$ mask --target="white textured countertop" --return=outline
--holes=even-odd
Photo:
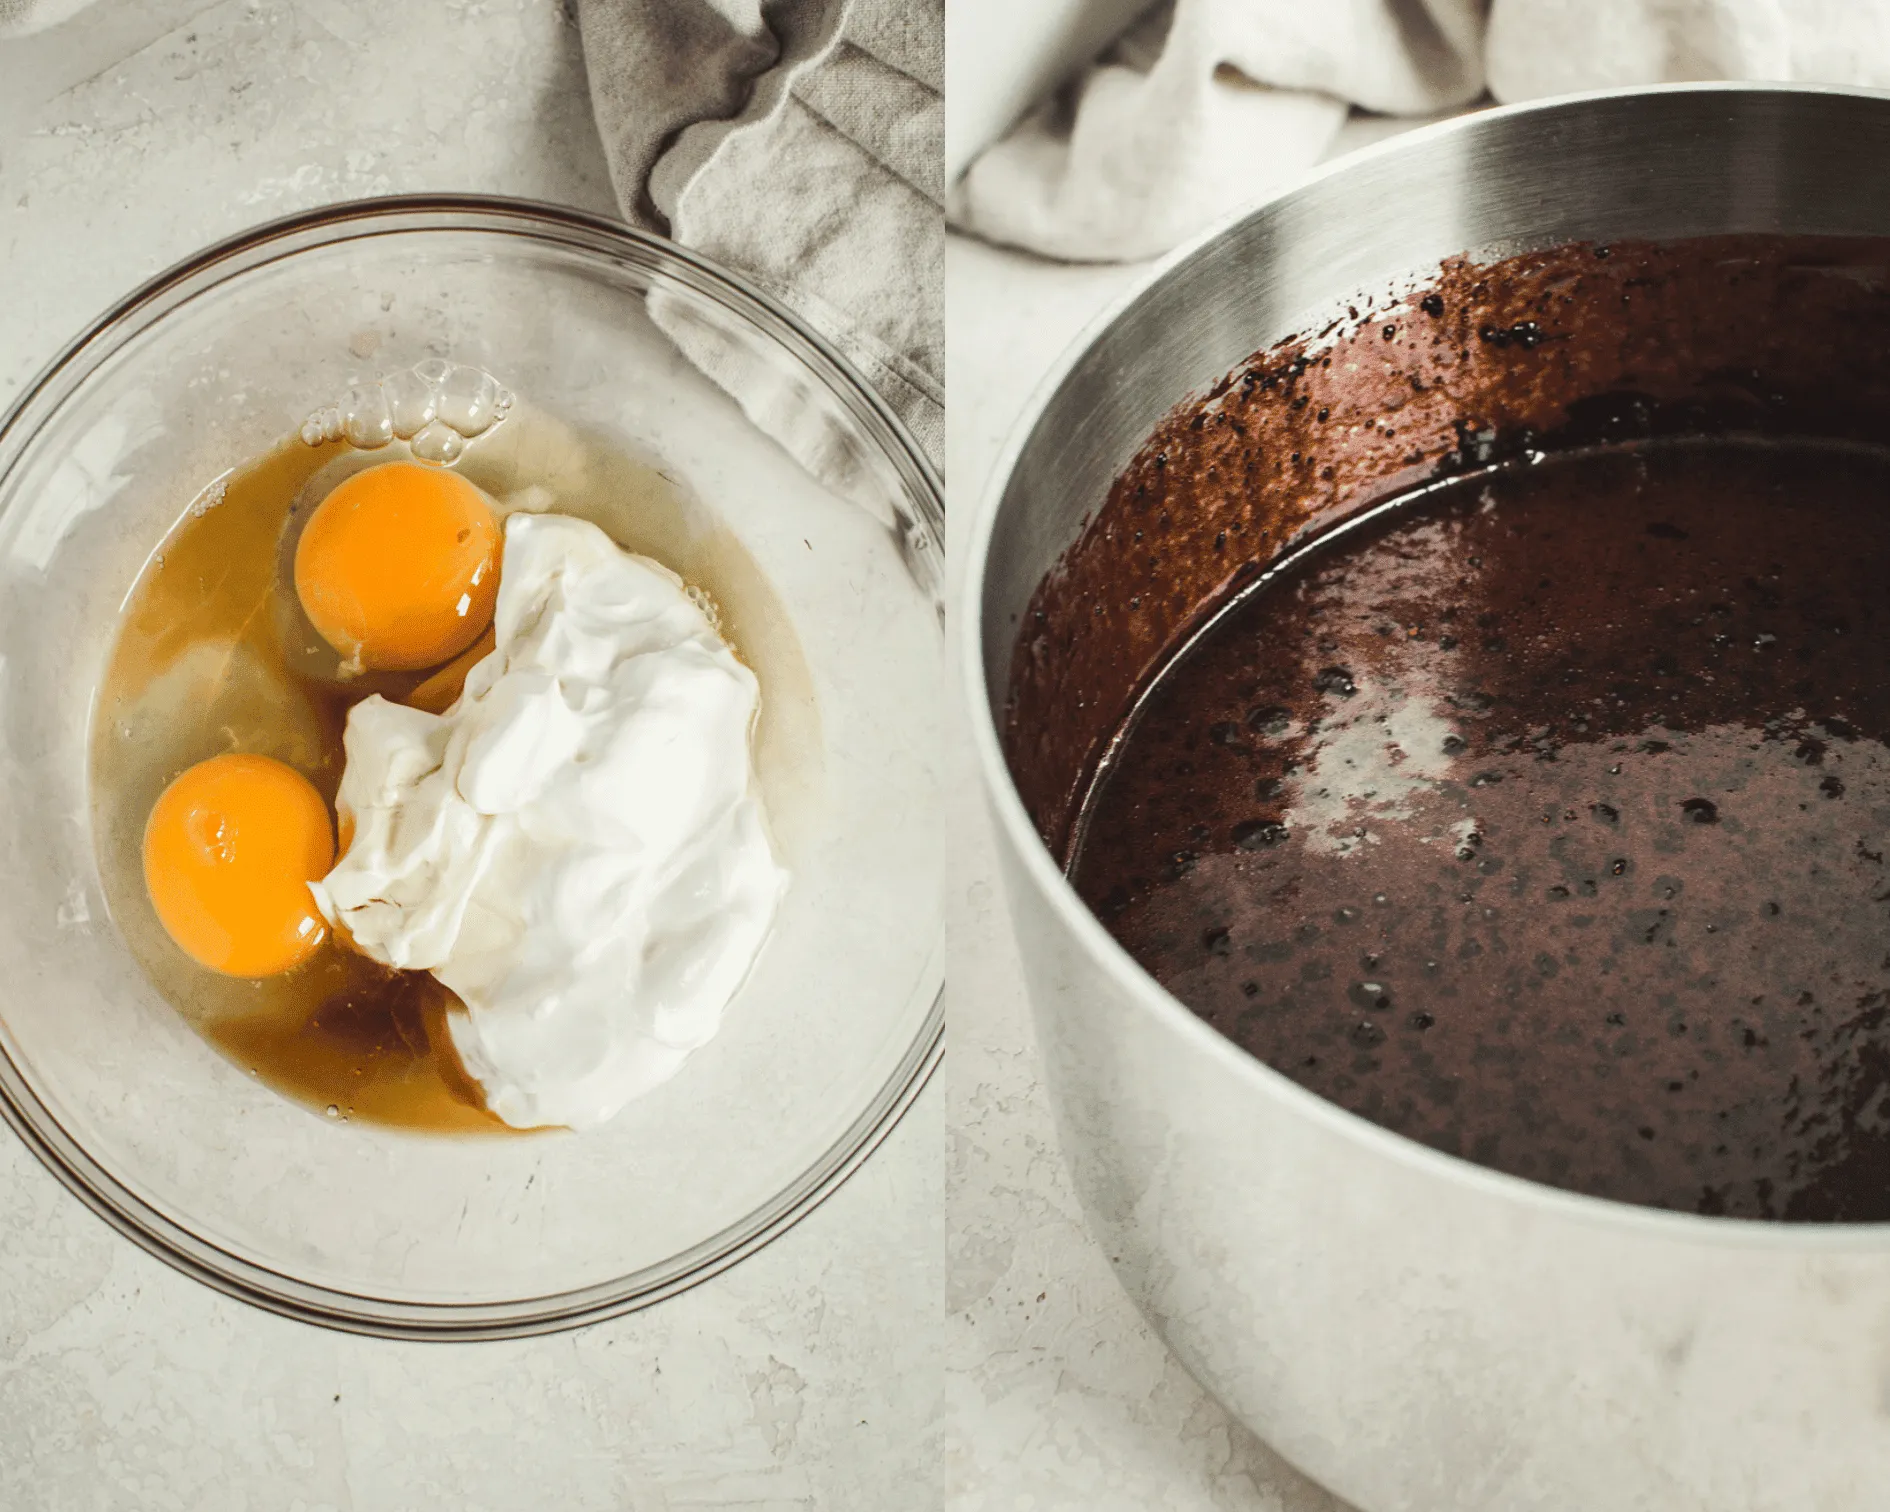
[[[935,1504],[923,1455],[940,1392],[943,1090],[936,1080],[868,1164],[796,1230],[721,1276],[651,1310],[587,1330],[517,1343],[414,1345],[360,1339],[293,1324],[219,1297],[118,1239],[0,1129],[0,1507],[9,1512],[509,1512],[662,1512],[712,1508],[901,1511]],[[612,213],[610,189],[591,119],[576,30],[554,0],[468,0],[406,7],[370,0],[103,0],[97,10],[50,34],[0,46],[0,408],[70,336],[131,286],[209,241],[277,215],[340,198],[401,191],[460,190],[524,195]],[[97,28],[81,46],[71,27]]]

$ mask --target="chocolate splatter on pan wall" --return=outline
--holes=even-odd
[[[1399,303],[1367,313],[1344,311],[1323,331],[1282,341],[1171,413],[1126,467],[1088,525],[1034,594],[1014,653],[1004,721],[1007,755],[1022,798],[1053,853],[1067,861],[1073,821],[1087,783],[1142,686],[1195,628],[1292,545],[1418,482],[1545,450],[1652,436],[1736,432],[1890,442],[1890,241],[1737,236],[1655,244],[1573,245],[1485,263],[1456,259]]]

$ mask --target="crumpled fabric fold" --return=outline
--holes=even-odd
[[[937,465],[944,452],[943,221],[943,0],[577,0],[593,100],[617,195],[626,218],[733,268],[826,336],[864,375]],[[685,299],[659,295],[651,313],[688,355],[811,472],[847,492],[862,461],[847,431],[766,344]]]
[[[1890,86],[1890,0],[1321,0],[1162,0],[1087,68],[976,159],[947,197],[953,224],[991,241],[1073,261],[1126,261],[1155,256],[1292,181],[1324,156],[1353,109],[1395,116],[1428,116],[1490,98],[1507,103],[1584,90],[1714,79]]]

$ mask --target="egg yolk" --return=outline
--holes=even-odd
[[[312,513],[298,542],[294,562],[295,587],[303,609],[318,632],[357,670],[419,670],[447,661],[471,645],[490,623],[498,584],[501,533],[484,495],[465,479],[443,468],[397,461],[359,472],[336,487]]]
[[[144,834],[143,865],[148,892],[159,919],[177,945],[200,964],[235,977],[265,977],[285,971],[312,956],[328,930],[306,885],[326,875],[334,863],[334,837],[326,805],[309,780],[279,761],[257,755],[227,754],[201,762],[177,777],[154,804]]]
[[[473,667],[496,648],[495,630],[489,627],[471,646],[453,661],[432,674],[413,689],[404,700],[407,706],[443,715],[461,696],[467,676]]]

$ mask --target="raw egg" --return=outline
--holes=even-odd
[[[142,864],[148,891],[159,920],[177,945],[199,963],[230,976],[275,976],[313,955],[328,933],[307,886],[330,871],[335,857],[334,835],[326,805],[312,783],[287,765],[259,755],[225,754],[197,764],[178,776],[157,800],[146,823]]]
[[[408,671],[432,667],[453,658],[477,640],[491,621],[498,582],[502,533],[484,494],[456,473],[440,467],[395,461],[353,475],[330,492],[309,518],[294,552],[294,581],[299,600],[311,623],[353,670]]]

